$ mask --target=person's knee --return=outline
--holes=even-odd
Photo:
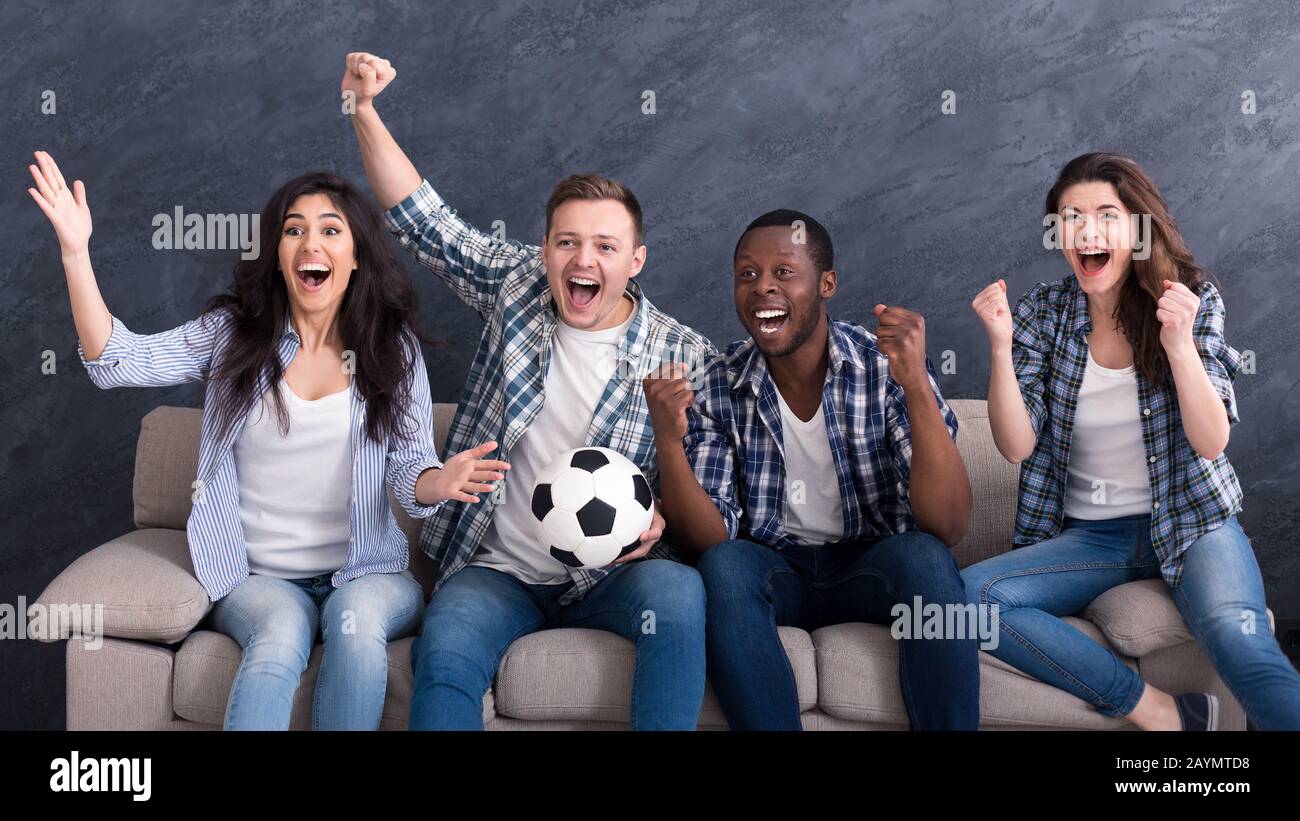
[[[243,649],[244,657],[250,662],[272,662],[281,664],[299,673],[306,669],[314,640],[314,625],[308,623],[304,616],[287,609],[274,618],[261,621],[253,628]]]
[[[1184,619],[1190,622],[1189,626],[1207,642],[1219,647],[1242,649],[1249,644],[1248,640],[1260,634],[1272,639],[1267,614],[1246,602],[1236,601],[1224,601],[1194,613],[1183,612]]]
[[[689,566],[668,560],[656,559],[640,563],[635,568],[637,575],[629,602],[633,617],[642,621],[653,620],[657,627],[679,627],[687,629],[703,628],[706,597],[704,584],[699,573]]]
[[[745,540],[730,540],[721,543],[704,552],[697,563],[696,567],[710,601],[724,601],[737,596],[744,596],[756,590],[762,585],[765,573],[761,572],[763,565],[755,560],[760,556],[757,552],[771,549]]]
[[[898,551],[900,576],[895,582],[896,589],[902,594],[927,596],[948,600],[965,602],[967,598],[966,586],[951,550],[940,540],[931,534],[921,531],[910,531],[898,536],[894,548]]]
[[[297,600],[289,592],[280,590],[275,585],[288,584],[281,580],[258,576],[252,576],[240,586],[249,586],[230,595],[240,594],[239,603],[227,602],[220,606],[237,606],[246,622],[247,635],[235,639],[242,640],[244,652],[258,654],[289,654],[305,658],[309,655],[316,631],[318,612],[310,602]]]
[[[993,602],[991,584],[995,578],[985,563],[980,562],[963,569],[960,573],[965,595],[965,601],[976,604],[988,604]]]
[[[440,606],[435,595],[424,616],[421,632],[412,646],[412,662],[416,678],[422,681],[471,678],[477,680],[485,677],[490,680],[495,671],[492,667],[494,659],[485,651],[487,641],[483,634],[485,626],[470,613],[454,607]]]
[[[358,639],[385,642],[390,623],[408,620],[423,604],[423,595],[417,582],[398,575],[390,580],[371,575],[352,580],[331,594],[321,609],[322,634],[325,641],[352,640]]]

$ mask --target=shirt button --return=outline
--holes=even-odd
[[[1149,462],[1151,463],[1155,463],[1156,461],[1156,457],[1152,456],[1149,457]]]
[[[1143,415],[1145,416],[1149,416],[1151,412],[1149,408],[1144,408],[1143,411]]]
[[[1155,502],[1153,506],[1154,511],[1155,510],[1159,510],[1160,503],[1159,502]]]

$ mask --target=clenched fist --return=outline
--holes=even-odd
[[[368,53],[354,52],[346,55],[345,70],[341,83],[341,94],[346,95],[349,91],[354,95],[355,103],[358,107],[371,104],[373,100],[396,77],[396,71],[389,61]]]
[[[1005,346],[1010,347],[1013,334],[1012,314],[1006,294],[1005,280],[1000,279],[981,291],[973,300],[971,305],[984,326],[992,347],[996,349]]]
[[[687,369],[681,362],[661,366],[656,372],[642,380],[656,440],[675,441],[679,442],[685,437],[687,430],[686,409],[695,401],[691,383],[686,377]]]
[[[876,332],[878,349],[887,356],[890,376],[907,391],[917,388],[929,390],[929,381],[926,366],[924,318],[919,314],[900,307],[877,304],[873,310],[879,322]]]
[[[1161,324],[1160,341],[1168,356],[1172,358],[1182,353],[1197,355],[1193,334],[1194,321],[1201,302],[1200,298],[1182,283],[1168,280],[1162,280],[1164,292],[1157,304],[1156,317]]]

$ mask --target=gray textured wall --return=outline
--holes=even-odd
[[[279,183],[305,170],[327,168],[363,180],[350,125],[337,108],[344,52],[365,49],[391,58],[400,74],[380,105],[400,143],[452,204],[481,227],[503,219],[512,234],[536,241],[549,186],[566,173],[596,169],[629,182],[645,206],[650,257],[641,282],[656,303],[721,343],[741,335],[728,288],[730,251],[744,223],[769,207],[795,207],[821,217],[836,240],[842,287],[832,312],[867,323],[875,301],[898,302],[927,314],[930,352],[957,351],[957,372],[942,379],[949,397],[984,396],[987,343],[967,303],[984,282],[1004,274],[1014,295],[1068,272],[1059,255],[1041,248],[1039,222],[1044,191],[1063,162],[1084,150],[1111,149],[1135,155],[1160,183],[1198,259],[1222,279],[1231,344],[1257,352],[1259,372],[1236,383],[1242,418],[1228,451],[1247,491],[1243,523],[1254,538],[1272,606],[1281,615],[1300,616],[1300,565],[1295,550],[1299,412],[1289,400],[1300,377],[1292,329],[1300,309],[1296,286],[1297,60],[1300,8],[1290,2],[1128,2],[661,3],[376,3],[170,4],[9,2],[0,7],[0,53],[5,54],[0,220],[6,264],[0,268],[0,421],[3,449],[0,603],[33,597],[76,556],[131,528],[130,479],[139,419],[157,404],[199,404],[196,388],[100,392],[79,364],[54,233],[24,191],[31,150],[49,149],[69,176],[85,179],[95,220],[92,255],[106,302],[137,331],[160,331],[190,318],[228,280],[233,252],[153,250],[151,218],[180,204],[188,212],[256,212]],[[63,726],[62,646],[0,640],[0,727]],[[450,344],[427,351],[436,401],[457,399],[481,326],[415,264],[426,331]],[[57,375],[41,375],[41,351],[58,354]],[[956,116],[939,113],[944,89],[957,92]],[[46,88],[57,92],[55,116],[39,111]],[[645,89],[656,92],[657,114],[640,112]],[[1258,113],[1241,113],[1241,93],[1256,93]]]

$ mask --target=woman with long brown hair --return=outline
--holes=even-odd
[[[1195,261],[1153,180],[1130,158],[1109,153],[1089,153],[1069,161],[1047,195],[1045,210],[1072,273],[1056,283],[1037,285],[1011,310],[1002,279],[985,288],[971,303],[989,336],[993,358],[989,391],[989,418],[997,448],[1009,462],[1022,464],[1014,550],[967,568],[963,574],[971,602],[999,608],[1000,639],[993,654],[1013,666],[1084,699],[1105,715],[1122,716],[1144,729],[1216,729],[1218,700],[1208,693],[1167,694],[1150,685],[1112,653],[1063,620],[1115,585],[1163,577],[1191,632],[1257,729],[1300,729],[1300,680],[1269,628],[1262,579],[1249,540],[1237,521],[1243,492],[1224,452],[1237,412],[1232,383],[1241,357],[1224,339],[1224,302]]]
[[[447,499],[474,503],[500,479],[506,463],[481,459],[496,443],[487,443],[440,462],[433,446],[432,409],[427,373],[418,340],[414,289],[396,261],[377,209],[350,184],[332,173],[306,173],[277,189],[261,214],[261,255],[237,264],[230,293],[214,296],[197,319],[155,335],[133,333],[104,304],[88,257],[92,222],[83,183],[67,186],[52,156],[37,151],[30,194],[52,223],[59,240],[82,362],[98,387],[149,387],[204,381],[205,390],[196,491],[186,529],[196,577],[214,604],[205,625],[234,639],[244,652],[226,707],[225,729],[288,729],[294,696],[318,634],[324,651],[310,717],[317,729],[378,729],[386,688],[388,642],[416,632],[423,609],[423,590],[408,570],[409,546],[388,503],[389,490],[412,517],[428,517]]]

